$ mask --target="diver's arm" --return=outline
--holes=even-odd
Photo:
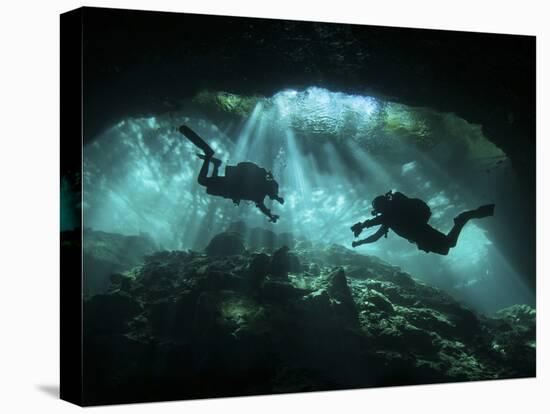
[[[383,216],[381,215],[379,215],[374,218],[365,220],[362,224],[363,229],[364,228],[367,228],[372,227],[378,225],[382,225],[383,223]]]
[[[359,222],[355,224],[351,227],[351,229],[356,237],[357,237],[361,234],[363,229],[378,225],[382,225],[383,223],[382,215],[380,215],[372,219],[368,219],[363,222]]]
[[[381,238],[381,237],[387,233],[388,229],[388,227],[384,225],[381,225],[377,231],[375,233],[368,237],[364,239],[358,241],[354,241],[352,244],[353,247],[359,246],[359,245],[371,243],[375,242]]]
[[[262,213],[269,217],[270,221],[274,223],[276,222],[279,217],[280,216],[272,214],[270,210],[266,207],[263,200],[261,201],[256,203],[256,205],[260,210]]]

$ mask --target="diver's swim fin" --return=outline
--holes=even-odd
[[[463,225],[469,220],[475,218],[479,218],[477,219],[493,216],[494,212],[495,204],[490,204],[488,205],[484,205],[474,210],[467,211],[460,214],[454,219],[455,224]]]
[[[491,216],[495,215],[494,214],[494,212],[495,204],[487,204],[489,205],[484,205],[472,211],[472,218],[483,218]]]
[[[204,152],[207,157],[211,157],[214,153],[213,149],[199,136],[193,131],[185,125],[181,125],[179,128],[179,132],[192,142],[197,147],[204,151]]]

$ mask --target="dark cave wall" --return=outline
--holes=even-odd
[[[498,237],[505,253],[516,250],[518,234],[527,234],[522,242],[525,253],[515,265],[534,280],[535,222],[535,37],[456,32],[227,17],[84,8],[84,89],[84,140],[89,143],[102,131],[124,118],[162,113],[178,108],[182,101],[205,89],[230,91],[234,93],[271,95],[284,88],[300,88],[316,85],[330,90],[381,96],[413,106],[426,106],[444,112],[453,112],[470,122],[482,125],[484,134],[508,155],[524,189],[523,203],[517,217],[510,217],[510,228],[502,229]]]

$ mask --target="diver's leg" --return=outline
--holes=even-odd
[[[213,157],[202,154],[197,154],[198,157],[213,164],[213,168],[212,177],[218,177],[219,173],[219,168],[221,164],[222,160]],[[208,173],[208,169],[207,168],[206,174]]]
[[[494,210],[495,206],[493,203],[488,205],[484,205],[476,209],[467,211],[461,213],[454,219],[455,223],[459,222],[463,222],[464,224],[469,220],[475,218],[483,218],[495,215],[494,214]]]
[[[200,170],[198,177],[198,183],[203,186],[207,187],[209,178],[208,179],[208,174],[211,157],[203,157],[204,161]]]
[[[470,218],[466,218],[468,219],[463,219],[459,220],[455,219],[455,223],[453,227],[449,232],[446,237],[449,249],[450,248],[455,247],[457,243],[458,239],[459,236],[464,226]]]
[[[365,239],[357,240],[352,242],[352,247],[354,247],[354,248],[361,245],[369,243],[368,242],[366,237]]]
[[[220,160],[216,158],[212,157],[211,160],[213,167],[212,177],[218,177],[219,173],[219,168],[221,164],[221,160]]]
[[[494,215],[494,204],[488,204],[480,207],[474,210],[470,210],[459,214],[454,220],[454,225],[450,232],[447,235],[447,239],[450,247],[455,247],[457,243],[458,238],[464,226],[470,219],[477,218],[482,218]]]
[[[449,239],[448,236],[427,224],[425,224],[415,229],[416,236],[414,241],[419,249],[428,253],[430,252],[444,255],[448,254],[450,247]]]

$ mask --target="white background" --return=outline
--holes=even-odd
[[[86,409],[90,411],[107,410],[119,413],[166,412],[260,412],[264,413],[297,412],[330,412],[483,413],[532,413],[549,412],[548,350],[547,280],[548,276],[548,221],[539,213],[548,209],[546,186],[548,145],[542,129],[548,110],[548,82],[546,77],[548,70],[548,14],[542,1],[487,2],[464,0],[450,2],[438,1],[355,1],[339,0],[325,4],[317,1],[277,0],[272,2],[195,0],[189,1],[74,1],[38,2],[5,0],[0,7],[0,158],[0,238],[0,413],[73,412],[80,409],[57,399],[59,369],[58,340],[58,305],[59,149],[58,94],[59,80],[59,13],[84,5],[147,9],[386,25],[516,33],[537,35],[538,57],[538,218],[538,375],[537,379],[499,381],[463,384],[420,386],[352,391],[132,405]]]

